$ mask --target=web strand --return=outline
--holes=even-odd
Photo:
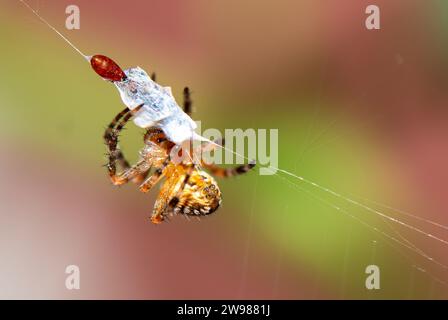
[[[90,62],[90,57],[86,55],[82,52],[70,41],[61,33],[45,19],[34,9],[28,4],[25,1],[21,0],[17,0],[19,1],[24,5],[35,15],[44,23],[57,34],[67,43],[77,52],[85,59]]]
[[[382,207],[382,208],[391,210],[399,214],[401,214],[432,225],[437,227],[448,231],[448,226],[446,226],[438,222],[436,222],[432,220],[421,217],[403,210],[398,209],[385,204],[380,203],[376,201],[372,200],[362,197],[356,197],[366,202]]]
[[[429,261],[430,261],[445,270],[448,270],[448,266],[430,256],[421,250],[416,247],[411,243],[407,240],[401,241],[397,238],[383,231],[376,227],[369,224],[362,220],[358,217],[350,213],[342,207],[335,205],[324,199],[313,194],[309,191],[290,181],[283,177],[279,176],[277,177],[284,180],[299,190],[307,194],[311,197],[331,207],[355,220],[366,227],[378,233],[384,237],[414,252]],[[419,267],[419,271],[426,272],[426,270],[424,269]],[[408,244],[404,242],[404,241],[408,242]]]
[[[382,212],[372,208],[362,203],[347,197],[329,188],[320,185],[313,181],[307,179],[301,176],[295,174],[283,169],[271,166],[266,166],[274,171],[278,171],[284,174],[299,180],[345,201],[375,214],[383,218],[393,222],[409,229],[446,245],[448,245],[448,241],[432,234],[426,232],[421,229],[390,216]],[[242,158],[250,161],[250,159],[241,154],[230,149],[220,145],[210,140],[207,141],[213,144]]]

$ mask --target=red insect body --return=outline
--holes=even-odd
[[[122,69],[111,59],[103,55],[94,55],[90,61],[92,67],[96,73],[102,77],[107,80],[114,81],[120,81],[125,80],[126,76]]]

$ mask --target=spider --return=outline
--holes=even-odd
[[[200,160],[200,166],[191,161],[185,160],[178,163],[171,160],[170,154],[176,144],[168,139],[162,129],[154,127],[147,128],[143,138],[145,146],[140,150],[140,159],[131,167],[118,146],[119,134],[129,120],[142,108],[143,103],[131,110],[127,108],[118,113],[107,128],[104,134],[104,139],[108,149],[108,162],[106,166],[111,180],[114,185],[122,185],[130,181],[138,184],[141,192],[148,192],[160,181],[165,178],[155,203],[151,219],[151,223],[158,224],[164,221],[168,214],[181,214],[200,217],[211,214],[217,210],[222,201],[222,195],[218,185],[214,178],[200,167],[208,168],[212,174],[219,177],[229,177],[245,173],[255,166],[255,162],[231,168],[223,168]],[[184,90],[184,99],[183,108],[185,113],[190,116],[192,104],[190,96],[190,91],[187,86]],[[117,164],[122,168],[122,172],[117,172]],[[151,77],[155,82],[155,73]]]

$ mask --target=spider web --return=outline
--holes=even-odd
[[[300,192],[317,201],[350,218],[378,236],[379,240],[373,240],[371,262],[375,263],[378,246],[378,241],[385,243],[410,263],[411,269],[408,292],[408,298],[412,297],[415,290],[415,278],[417,273],[425,274],[430,279],[430,296],[434,290],[434,284],[442,285],[446,289],[448,285],[447,281],[443,279],[447,276],[448,265],[419,247],[399,231],[397,227],[403,228],[412,233],[420,235],[444,247],[448,245],[448,240],[425,230],[426,228],[420,227],[413,223],[405,221],[402,217],[434,227],[444,231],[448,230],[448,226],[443,224],[397,208],[363,197],[352,194],[343,194],[330,187],[325,186],[305,177],[279,167],[267,166],[273,173],[275,177],[281,180],[296,191]],[[353,211],[336,204],[334,200],[325,199],[316,195],[317,191],[325,193],[336,200],[340,200],[360,210],[367,212],[376,216],[385,224],[386,230],[379,226],[366,222],[358,213],[354,215]],[[247,230],[247,243],[242,265],[243,272],[241,288],[245,287],[249,256],[249,248],[253,231],[253,221],[254,202],[252,202]],[[273,296],[275,297],[281,270],[282,254],[279,253],[276,260],[277,267],[273,277]],[[302,151],[296,163],[304,157],[307,151],[317,147],[316,143],[323,134],[321,131]],[[251,161],[246,156],[225,147],[209,141],[217,146],[246,160]],[[344,259],[344,268],[346,268],[350,254],[350,248],[346,248]],[[443,272],[443,278],[441,278],[431,271],[434,267]],[[311,186],[315,192],[311,192],[303,187],[305,185]],[[386,213],[386,209],[401,217],[396,217]],[[428,263],[429,267],[423,267],[422,261]],[[343,296],[345,283],[342,282],[342,294]],[[244,291],[240,289],[240,298]],[[314,125],[311,121],[310,127]],[[329,129],[328,126],[323,132]]]
[[[425,230],[412,224],[395,217],[389,215],[380,209],[376,209],[360,201],[348,196],[342,194],[334,190],[291,172],[277,167],[268,166],[268,168],[278,171],[275,176],[297,191],[307,194],[311,198],[328,206],[340,213],[349,217],[369,230],[378,235],[381,240],[397,252],[411,263],[412,269],[409,284],[409,298],[411,298],[414,287],[416,272],[420,272],[425,274],[431,279],[431,289],[432,291],[435,283],[448,287],[448,283],[444,280],[439,278],[430,271],[422,266],[422,264],[402,250],[404,249],[420,257],[436,267],[441,269],[445,274],[448,270],[448,266],[436,258],[421,249],[398,231],[395,226],[406,228],[415,233],[419,234],[443,245],[448,247],[448,241]],[[384,221],[390,231],[385,231],[379,227],[368,223],[358,216],[343,207],[321,197],[299,185],[296,181],[309,185],[334,197],[342,200],[358,208],[376,215]],[[253,223],[254,201],[252,201],[249,220],[247,241],[245,253],[243,257],[243,273],[240,293],[239,297],[244,297],[244,291],[249,260],[251,239],[253,235]],[[442,224],[399,209],[394,208],[366,198],[361,198],[364,202],[376,204],[381,207],[390,209],[397,213],[414,219],[447,231],[448,227]],[[273,293],[278,285],[282,260],[282,256],[280,253],[277,258],[277,270],[274,275],[273,286]],[[372,241],[372,253],[371,262],[375,262],[377,247],[377,240]],[[227,148],[223,147],[226,151],[228,151],[247,160],[251,160],[246,157]],[[346,266],[350,248],[346,248],[344,264]],[[254,195],[257,193],[255,188]],[[292,181],[287,178],[293,178]]]

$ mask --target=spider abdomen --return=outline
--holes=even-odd
[[[222,200],[221,193],[215,180],[210,175],[203,171],[198,170],[194,170],[190,176],[179,196],[175,201],[175,206],[173,202],[174,213],[198,216],[204,215],[208,215],[216,211],[220,205]]]

